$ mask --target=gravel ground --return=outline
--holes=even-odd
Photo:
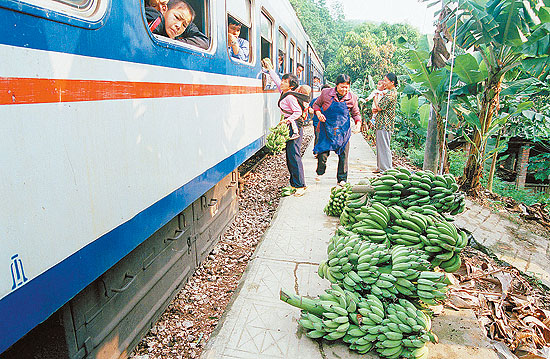
[[[284,153],[260,159],[254,157],[240,167],[251,170],[241,177],[239,200],[239,211],[234,221],[225,232],[208,257],[170,304],[158,321],[137,346],[131,355],[131,359],[184,358],[198,358],[203,348],[219,321],[236,288],[248,262],[263,234],[269,226],[280,201],[280,188],[287,185],[289,176],[286,166]],[[302,154],[314,134],[310,126],[305,128]]]

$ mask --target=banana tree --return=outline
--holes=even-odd
[[[498,154],[504,147],[501,140],[505,132],[508,121],[512,118],[521,117],[522,113],[533,106],[533,101],[525,101],[506,106],[506,112],[502,111],[494,116],[489,128],[485,131],[481,137],[480,147],[474,152],[483,157],[475,159],[483,164],[490,158],[492,158],[487,185],[487,190],[492,191],[492,185],[496,168],[497,158]],[[478,113],[480,113],[480,103],[479,98],[472,96],[459,96],[456,100],[455,110],[458,111],[473,130],[474,136],[481,133],[481,122]],[[474,142],[474,137],[465,132],[464,136],[469,143],[471,147],[479,145]],[[492,139],[493,144],[491,151],[485,151]]]
[[[467,163],[460,183],[462,188],[467,191],[478,190],[482,174],[486,136],[495,127],[491,125],[499,107],[499,97],[505,77],[510,71],[520,68],[534,76],[543,79],[547,77],[550,70],[550,7],[550,0],[457,0],[442,0],[443,5],[453,9],[445,20],[450,34],[454,33],[456,22],[456,44],[465,50],[475,50],[482,60],[486,73],[480,82],[482,91],[478,97],[479,103],[477,113],[467,115],[472,122],[477,121]],[[473,75],[466,71],[463,76]],[[481,80],[478,78],[470,80]]]
[[[432,44],[428,37],[424,37],[418,43],[417,48],[413,48],[403,40],[400,41],[400,45],[408,49],[408,54],[409,60],[405,65],[409,72],[408,75],[412,83],[406,85],[402,93],[410,95],[421,95],[429,101],[433,109],[432,114],[436,116],[438,144],[438,157],[441,162],[444,157],[443,153],[446,145],[444,131],[444,123],[447,116],[446,112],[447,106],[447,92],[449,87],[454,88],[458,81],[458,77],[451,74],[449,67],[439,68],[430,65],[432,56],[431,52]],[[431,170],[436,172],[438,166]]]

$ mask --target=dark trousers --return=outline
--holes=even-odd
[[[288,170],[290,174],[290,186],[297,188],[301,188],[306,186],[301,154],[300,148],[302,143],[303,131],[302,127],[298,127],[300,137],[294,140],[287,141],[286,146],[286,161]],[[293,134],[292,130],[291,128],[290,135]]]
[[[347,181],[348,165],[348,161],[349,147],[350,145],[348,141],[343,152],[339,156],[337,175],[337,182]],[[326,164],[330,151],[319,153],[317,155],[317,168],[316,173],[319,175],[323,175],[326,170]]]

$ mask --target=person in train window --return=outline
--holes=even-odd
[[[284,68],[284,54],[280,49],[278,52],[278,71],[280,76],[284,75],[283,74]]]
[[[244,61],[249,61],[249,43],[246,39],[239,37],[241,30],[241,24],[236,20],[231,17],[228,17],[228,49],[230,56],[239,60]]]
[[[163,15],[167,10],[167,5],[169,0],[146,0],[146,6],[152,7],[156,9],[162,13]]]
[[[320,81],[319,77],[315,76],[313,78],[313,86],[314,90],[318,90],[320,87],[321,82]]]
[[[261,60],[263,70],[267,71],[281,93],[281,96],[278,102],[278,106],[283,114],[283,120],[286,122],[292,120],[297,121],[298,131],[298,137],[294,139],[287,141],[285,150],[286,156],[287,167],[290,174],[290,185],[295,191],[294,196],[301,196],[305,194],[306,187],[303,167],[300,149],[301,147],[303,131],[301,118],[304,110],[302,101],[309,100],[305,95],[293,91],[299,86],[298,79],[294,74],[288,73],[283,75],[281,80],[275,72],[269,57]],[[294,135],[294,131],[291,131],[290,135]]]
[[[302,81],[302,73],[304,69],[304,66],[302,64],[298,63],[297,62],[296,71],[296,75],[300,81],[301,79]]]
[[[344,185],[347,180],[349,145],[349,140],[351,136],[352,129],[350,119],[354,120],[357,128],[361,122],[361,117],[358,105],[358,100],[356,95],[350,92],[350,77],[345,74],[341,74],[335,79],[336,87],[323,90],[313,106],[315,113],[319,119],[319,123],[320,129],[317,142],[314,147],[314,154],[317,153],[317,167],[316,172],[318,176],[323,175],[326,169],[326,162],[331,150],[334,151],[339,157],[337,173],[337,184]]]
[[[151,6],[146,7],[146,16],[149,28],[152,33],[168,37],[182,42],[191,45],[206,49],[209,47],[209,40],[197,27],[193,22],[195,16],[195,12],[191,6],[186,2],[182,0],[169,0],[164,13]]]

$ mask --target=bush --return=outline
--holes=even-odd
[[[415,148],[408,149],[408,153],[407,157],[411,162],[414,166],[421,168],[423,167],[424,155],[424,150]]]
[[[464,170],[468,157],[467,153],[462,150],[454,150],[449,152],[449,172],[455,176],[455,177],[459,177],[463,175]]]
[[[517,202],[530,206],[537,203],[550,204],[550,195],[543,193],[534,193],[533,191],[524,188],[516,189],[515,184],[516,183],[503,181],[503,180],[496,176],[495,175],[493,182],[493,192],[499,196],[511,198]],[[481,183],[484,188],[487,184],[487,175],[481,178]]]
[[[390,149],[398,156],[403,157],[407,157],[407,150],[402,142],[396,140],[392,140],[391,142],[390,140]]]

